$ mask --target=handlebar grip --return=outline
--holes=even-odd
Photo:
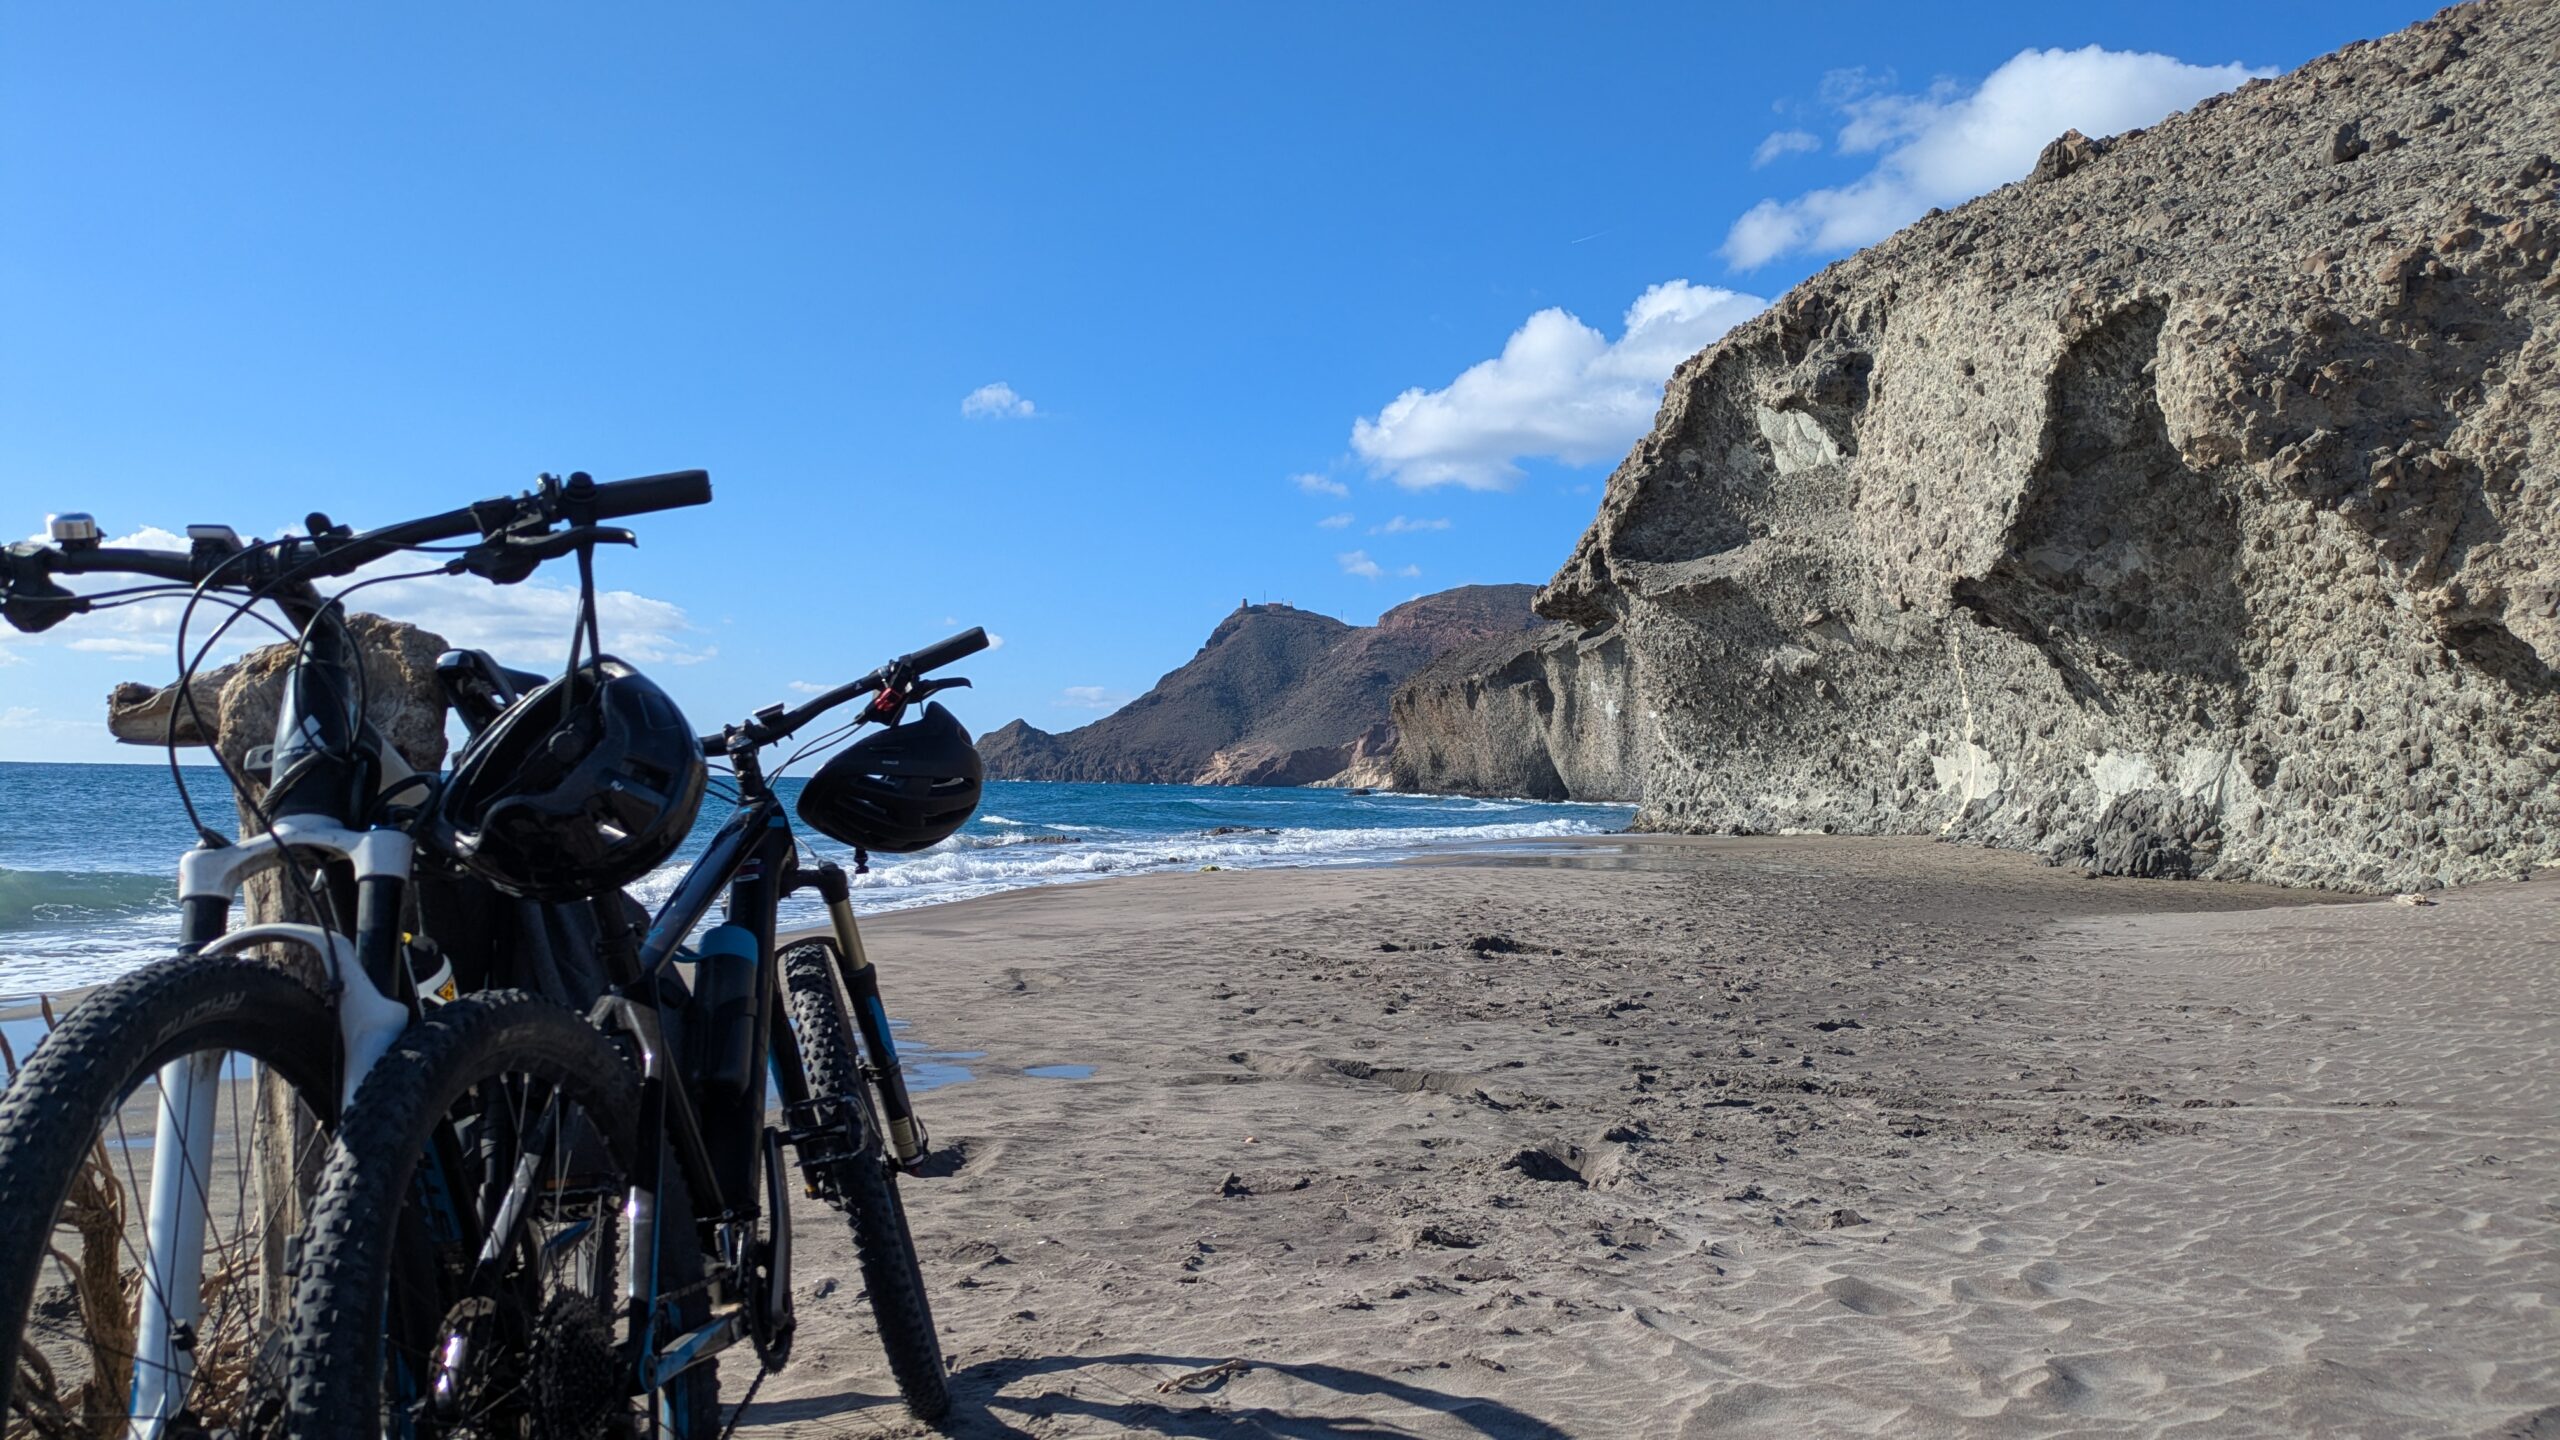
[[[920,675],[953,663],[989,647],[989,639],[983,627],[974,627],[901,658],[900,665],[910,673]]]
[[[710,479],[706,471],[696,469],[597,484],[594,489],[595,516],[601,520],[706,504],[713,498]]]

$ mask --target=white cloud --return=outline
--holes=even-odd
[[[1059,708],[1104,712],[1114,710],[1126,704],[1132,697],[1104,686],[1065,686],[1055,704]]]
[[[1417,577],[1422,573],[1418,565],[1408,564],[1394,572],[1399,576],[1405,578],[1412,578]]]
[[[1843,116],[1837,144],[1843,154],[1881,153],[1872,171],[1847,185],[1814,190],[1791,200],[1765,199],[1734,223],[1720,252],[1731,265],[1747,270],[1789,253],[1837,254],[1884,238],[1934,206],[1947,207],[2024,176],[2046,144],[2070,128],[2101,137],[2142,126],[2269,71],[2235,64],[2195,66],[2155,53],[2112,51],[2093,45],[2077,50],[2025,50],[2004,63],[1969,93],[1946,81],[1919,95],[1878,90],[1879,80],[1863,72],[1835,72],[1824,80],[1824,96]]]
[[[987,636],[988,643],[985,649],[990,652],[1003,648],[1006,642],[1002,635],[990,632]]]
[[[1373,580],[1381,577],[1384,573],[1382,567],[1363,550],[1355,550],[1337,555],[1337,561],[1344,573]]]
[[[1756,169],[1790,155],[1817,151],[1823,147],[1819,136],[1803,130],[1790,129],[1775,132],[1765,137],[1754,152],[1751,164]]]
[[[537,579],[502,588],[466,577],[434,577],[388,583],[364,591],[350,603],[400,619],[443,636],[451,646],[485,649],[520,668],[555,671],[565,659],[578,596],[574,586]],[[696,645],[691,638],[697,632],[681,606],[626,590],[600,590],[596,597],[598,624],[606,652],[640,664],[690,665],[713,658],[717,647]],[[599,557],[600,568],[611,563],[610,551]]]
[[[1316,522],[1319,528],[1334,529],[1344,528],[1353,523],[1356,517],[1352,513],[1345,512],[1328,516]]]
[[[1536,312],[1512,334],[1499,356],[1474,365],[1440,390],[1408,389],[1374,417],[1356,421],[1351,444],[1371,469],[1410,489],[1455,484],[1474,489],[1508,489],[1518,482],[1522,458],[1545,457],[1576,465],[1617,458],[1648,428],[1659,405],[1663,383],[1678,365],[1766,306],[1759,297],[1673,279],[1647,289],[1626,311],[1624,333],[1614,342],[1560,307]]]
[[[1302,473],[1292,476],[1292,482],[1300,489],[1310,494],[1341,498],[1347,498],[1350,492],[1346,485],[1318,474]]]
[[[1031,418],[1037,412],[1033,402],[1017,393],[1008,383],[1000,381],[981,386],[964,397],[959,408],[964,418],[994,420]]]
[[[1445,518],[1411,519],[1400,514],[1391,518],[1388,522],[1370,529],[1369,534],[1398,534],[1443,531],[1450,529],[1453,523]]]
[[[65,640],[65,648],[77,652],[103,654],[129,658],[158,658],[174,656],[174,630],[168,638],[149,639],[114,636],[82,636]],[[197,635],[209,633],[212,626],[197,627]]]

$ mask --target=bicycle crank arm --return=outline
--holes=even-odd
[[[756,1322],[752,1330],[760,1359],[767,1370],[779,1369],[787,1363],[796,1323],[792,1293],[792,1230],[787,1173],[782,1156],[784,1134],[769,1125],[764,1132],[764,1175],[768,1236],[750,1243],[746,1301]]]
[[[737,1344],[747,1333],[747,1323],[742,1311],[733,1310],[676,1339],[644,1361],[642,1377],[644,1393],[654,1394],[696,1364],[714,1357]]]

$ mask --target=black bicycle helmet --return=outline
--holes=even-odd
[[[658,686],[625,663],[606,655],[519,698],[465,746],[440,797],[440,830],[447,845],[474,872],[508,894],[541,901],[564,901],[606,894],[647,874],[676,851],[694,823],[707,783],[700,743],[674,703]]]
[[[981,797],[983,765],[967,730],[941,704],[930,702],[920,716],[865,737],[828,760],[805,784],[796,811],[807,825],[845,844],[870,852],[903,853],[922,850],[952,835],[972,817]]]

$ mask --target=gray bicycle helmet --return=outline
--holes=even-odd
[[[886,853],[905,853],[925,849],[957,832],[973,814],[982,794],[983,764],[965,727],[939,703],[929,703],[919,717],[864,737],[827,761],[807,782],[796,806],[800,818],[814,829],[856,849]]]
[[[708,778],[699,741],[674,703],[659,687],[625,663],[606,655],[518,699],[465,746],[439,799],[439,837],[474,872],[505,893],[550,903],[606,894],[647,874],[679,848],[698,812]]]

